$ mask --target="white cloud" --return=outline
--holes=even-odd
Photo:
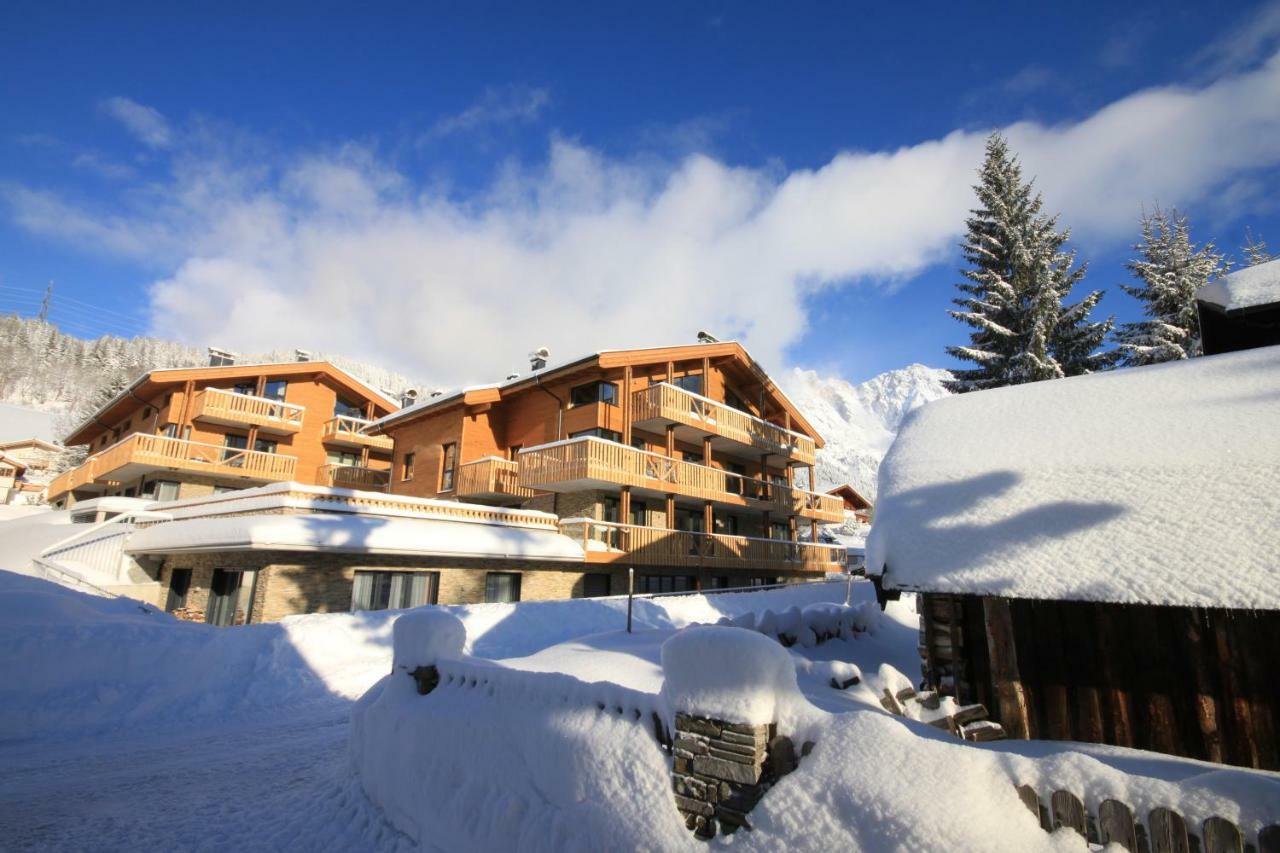
[[[529,122],[537,119],[541,112],[550,102],[550,94],[546,89],[515,85],[486,88],[478,100],[459,113],[445,117],[436,122],[424,136],[424,141],[435,139],[488,126],[517,122]]]
[[[100,105],[101,110],[124,126],[132,135],[149,147],[158,149],[168,147],[172,141],[172,133],[168,122],[158,110],[122,96],[116,96],[102,101]]]
[[[1275,51],[1280,45],[1280,0],[1269,0],[1258,7],[1255,12],[1213,40],[1196,54],[1193,61],[1204,69],[1206,76],[1215,77],[1251,67]]]
[[[895,285],[951,254],[963,228],[985,133],[960,132],[888,152],[844,151],[818,170],[739,169],[701,154],[674,161],[612,159],[573,141],[552,138],[546,162],[535,169],[506,166],[483,193],[464,198],[441,195],[415,183],[369,149],[349,144],[331,152],[280,153],[274,162],[244,155],[175,151],[173,177],[167,186],[139,185],[126,195],[128,214],[95,216],[48,194],[21,189],[7,193],[16,217],[29,231],[87,243],[167,266],[151,289],[153,332],[250,350],[297,346],[363,356],[442,383],[486,381],[524,367],[525,352],[546,344],[561,358],[598,348],[690,342],[698,328],[742,339],[767,366],[782,367],[785,350],[807,331],[806,298],[821,290],[861,281]],[[1130,242],[1143,203],[1194,206],[1280,162],[1280,58],[1265,66],[1197,89],[1171,87],[1136,93],[1079,122],[1052,127],[1022,122],[1005,129],[1047,199],[1087,246]]]

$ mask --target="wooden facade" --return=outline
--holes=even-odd
[[[93,496],[155,494],[156,482],[174,483],[175,498],[193,497],[223,488],[240,488],[278,481],[370,488],[385,482],[390,465],[390,440],[363,432],[369,424],[397,408],[387,397],[326,362],[288,363],[157,370],[144,375],[67,437],[66,444],[87,446],[90,454],[83,464],[51,481],[47,493],[49,501],[63,507]]]
[[[1280,770],[1280,681],[1269,665],[1280,644],[1280,612],[1067,601],[1046,601],[932,593],[919,596],[925,680],[963,703],[982,702],[1011,737],[1104,743],[1262,769]]]
[[[800,487],[798,474],[809,484],[821,437],[736,342],[643,350],[604,352],[503,384],[468,390],[406,410],[379,427],[395,441],[390,488],[395,494],[476,501],[551,510],[566,518],[584,516],[600,522],[635,522],[673,537],[676,532],[747,539],[799,541],[801,535],[816,538],[817,524],[843,521],[841,499]],[[844,555],[828,547],[817,561],[805,549],[790,549],[791,560],[770,558],[762,562],[800,573],[840,569]],[[666,551],[687,553],[693,545],[675,536]],[[612,549],[591,553],[597,559],[618,559]],[[768,549],[734,547],[739,554],[763,553]],[[737,564],[748,565],[754,558],[744,555]],[[662,551],[650,541],[650,554]]]

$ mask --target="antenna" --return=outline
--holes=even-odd
[[[54,283],[51,279],[48,284],[42,300],[41,307],[38,316],[40,322],[47,322],[48,315],[52,293],[53,291]]]

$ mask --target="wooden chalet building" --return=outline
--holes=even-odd
[[[1196,294],[1204,354],[1217,354],[1265,346],[1280,345],[1280,259],[1242,269],[1204,287]]]
[[[811,483],[816,451],[823,443],[815,430],[744,349],[732,341],[673,347],[601,352],[551,367],[535,357],[532,373],[494,384],[429,398],[380,420],[375,429],[395,440],[390,493],[541,510],[557,515],[565,533],[581,542],[594,574],[588,581],[588,595],[625,592],[628,567],[636,570],[639,592],[743,585],[814,576],[843,567],[841,548],[815,543],[818,525],[844,521],[840,498],[799,487],[798,474]]]
[[[841,499],[844,511],[853,516],[855,520],[863,524],[869,524],[871,520],[872,502],[859,493],[852,485],[847,483],[829,490],[827,494],[835,496]]]
[[[883,465],[876,520],[868,541],[868,568],[886,595],[918,591],[925,681],[963,703],[984,703],[1009,736],[1105,743],[1258,768],[1280,769],[1280,680],[1273,666],[1280,643],[1280,346],[966,394],[931,403],[908,419]]]
[[[62,509],[81,499],[106,495],[174,500],[284,481],[351,488],[385,488],[390,464],[391,440],[368,432],[371,422],[399,408],[395,401],[330,363],[305,361],[269,364],[225,364],[225,357],[214,351],[217,366],[152,370],[140,376],[65,438],[66,446],[85,446],[90,454],[82,464],[49,482],[47,500]]]

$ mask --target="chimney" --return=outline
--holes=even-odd
[[[536,372],[546,367],[550,354],[549,349],[545,347],[541,347],[529,354],[531,369]]]
[[[295,349],[295,362],[310,362],[313,355],[311,351],[302,349]]]
[[[208,347],[209,366],[213,367],[230,366],[234,365],[236,360],[236,354],[228,350],[221,349],[216,347]]]
[[[400,398],[400,403],[402,408],[406,408],[416,403],[418,396],[418,391],[412,388],[408,388],[401,393]]]
[[[699,331],[697,334],[697,341],[703,344],[718,343],[719,339],[705,331]]]

